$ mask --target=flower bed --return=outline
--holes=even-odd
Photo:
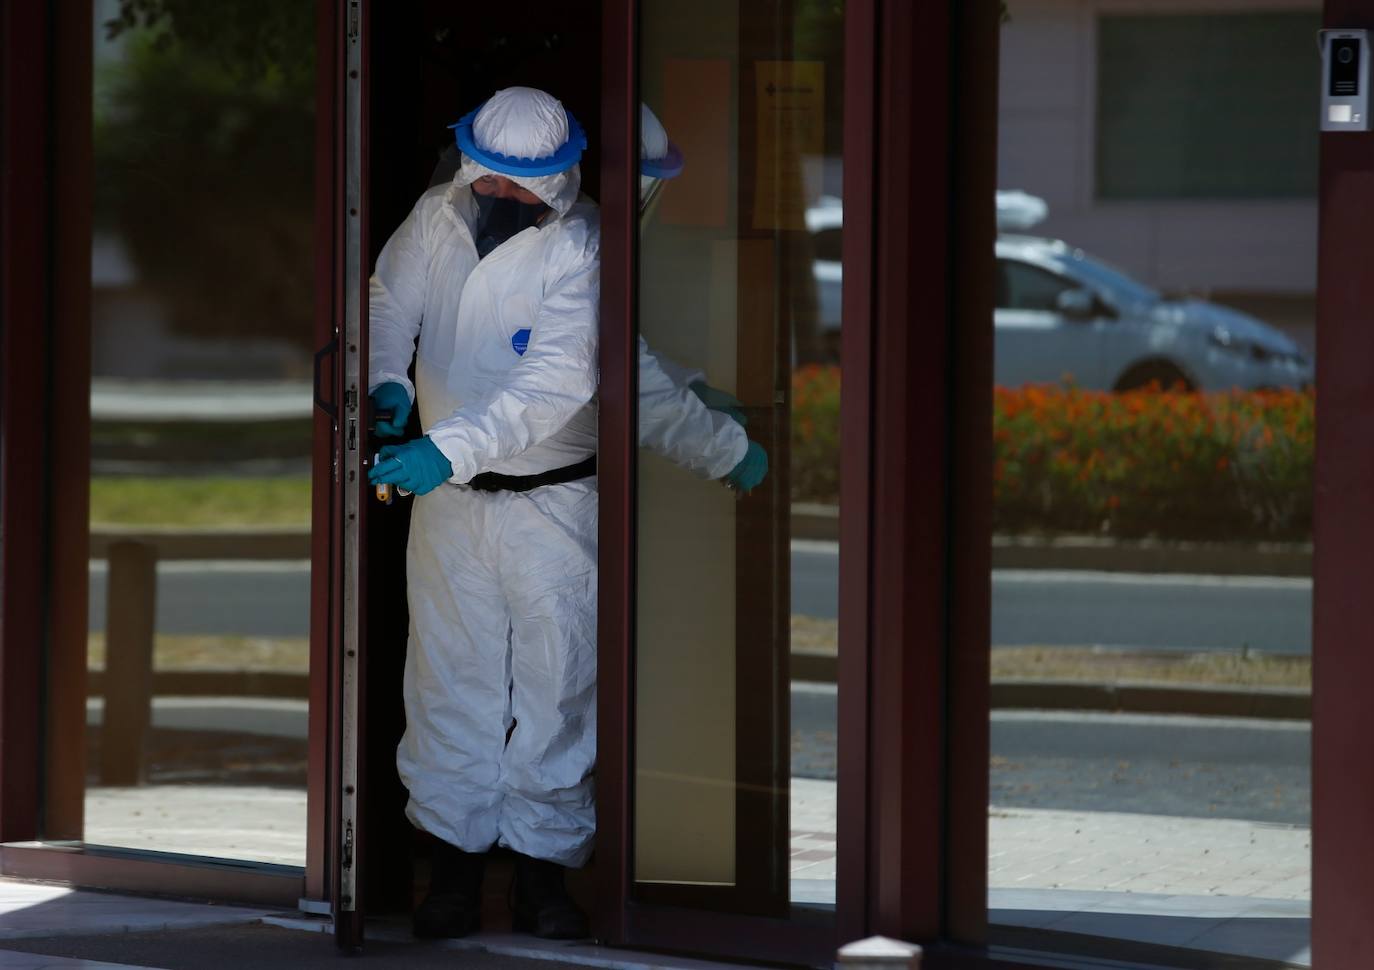
[[[1313,393],[1292,391],[1189,393],[1153,389],[1122,393],[1090,392],[1068,387],[1034,386],[994,389],[992,475],[994,526],[999,533],[1080,533],[1201,540],[1304,540],[1310,538],[1315,420]],[[792,484],[793,501],[835,501],[838,494],[839,373],[837,368],[806,367],[794,374]]]
[[[1193,539],[1304,539],[1311,533],[1314,395],[1296,391],[1205,393],[1147,390],[1115,394],[1054,387],[1032,386],[994,391],[994,522],[1000,532],[1059,531],[1104,533],[1126,537],[1154,536]]]
[[[812,364],[794,370],[792,383],[791,444],[791,495],[794,502],[838,503],[840,475],[840,367]]]

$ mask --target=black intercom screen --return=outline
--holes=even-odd
[[[1331,42],[1330,96],[1353,97],[1359,93],[1358,88],[1360,64],[1360,41],[1355,38],[1334,38]]]

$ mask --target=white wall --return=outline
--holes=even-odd
[[[998,188],[1022,189],[1047,199],[1051,218],[1034,231],[1061,238],[1117,264],[1143,280],[1164,289],[1204,295],[1218,290],[1259,294],[1310,294],[1316,286],[1317,201],[1099,202],[1094,199],[1096,24],[1099,13],[1207,13],[1321,9],[1312,0],[1010,0],[1011,21],[1002,28]],[[1317,91],[1313,92],[1313,127],[1316,122]]]

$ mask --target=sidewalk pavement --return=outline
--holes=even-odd
[[[167,970],[280,970],[314,967],[339,967],[340,955],[328,935],[329,921],[267,910],[134,897],[0,878],[0,970],[102,970],[156,968]],[[554,970],[597,966],[611,970],[730,970],[728,964],[609,949],[588,944],[541,941],[529,936],[487,933],[461,940],[414,942],[406,926],[369,921],[367,944],[353,960],[371,965],[422,970],[461,966],[468,970]]]
[[[1309,965],[1310,833],[1309,828],[1226,819],[993,807],[989,819],[989,908],[994,930],[1039,930],[1189,947]],[[300,864],[304,854],[304,792],[276,789],[155,785],[132,789],[91,789],[88,805],[88,841],[119,846],[222,855],[226,832],[233,832],[245,855],[271,862]],[[832,781],[792,778],[791,846],[792,898],[797,905],[834,906],[836,888],[836,784]],[[0,939],[13,937],[27,925],[23,914],[0,915]],[[292,844],[284,819],[299,819],[299,844]],[[223,906],[209,915],[250,918]],[[37,925],[46,933],[59,928],[46,921]],[[148,923],[136,919],[128,928],[147,928]],[[254,829],[272,836],[258,843]]]

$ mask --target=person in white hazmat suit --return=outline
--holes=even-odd
[[[413,915],[417,936],[461,936],[478,929],[485,853],[498,844],[516,852],[514,928],[550,938],[585,937],[588,921],[564,890],[563,869],[586,863],[594,836],[596,532],[596,405],[598,226],[595,205],[579,195],[578,161],[586,139],[579,125],[553,96],[529,88],[508,88],[454,125],[462,159],[452,182],[426,192],[381,252],[370,287],[370,390],[381,436],[401,436],[413,403],[418,403],[424,437],[383,448],[368,478],[416,492],[406,555],[411,624],[404,679],[407,724],[396,762],[409,794],[407,817],[438,840],[429,893]],[[678,440],[690,430],[661,422],[664,439]],[[763,473],[752,468],[737,485],[757,484]]]

